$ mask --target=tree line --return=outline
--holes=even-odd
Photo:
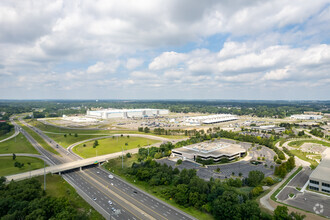
[[[71,205],[67,199],[63,197],[58,198],[47,195],[46,192],[41,189],[41,184],[34,178],[18,182],[10,182],[7,186],[5,183],[5,178],[1,176],[0,181],[0,218],[5,220],[6,219],[24,219],[28,220],[37,219],[79,219],[81,220],[88,219],[87,213],[80,211]]]
[[[139,163],[133,163],[132,166],[124,170],[125,175],[129,175],[155,188],[158,195],[168,200],[173,200],[179,205],[186,207],[191,207],[210,214],[216,219],[280,219],[280,214],[290,216],[299,216],[291,219],[303,219],[303,217],[296,213],[290,214],[281,210],[281,212],[277,211],[273,216],[261,211],[258,204],[254,199],[258,195],[262,192],[261,184],[267,184],[269,180],[265,180],[263,172],[257,171],[251,171],[248,178],[243,181],[239,179],[231,179],[224,181],[216,180],[212,178],[208,181],[203,180],[196,175],[196,170],[192,169],[188,170],[184,169],[180,172],[178,168],[173,168],[165,164],[161,164],[149,158]],[[238,189],[245,185],[254,187],[250,193],[243,192]]]

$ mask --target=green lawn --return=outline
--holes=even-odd
[[[318,164],[319,163],[314,160],[312,160],[308,158],[307,159],[307,155],[315,155],[317,154],[303,152],[299,150],[290,150],[291,154],[292,153],[299,158],[308,162],[310,162],[313,167],[316,167]]]
[[[12,156],[7,156],[9,157],[0,157],[0,176],[5,176],[19,173],[26,172],[32,170],[38,169],[44,167],[44,161],[38,158],[29,157],[17,156],[15,160],[12,159]],[[15,161],[22,163],[24,163],[24,167],[20,168],[14,166]],[[31,165],[30,165],[27,163],[31,163]]]
[[[299,147],[305,143],[313,143],[320,144],[325,146],[330,147],[330,143],[324,142],[325,141],[313,140],[301,140],[297,141],[293,141],[287,144],[292,147]]]
[[[64,137],[64,134],[59,134],[45,133],[46,135],[58,143],[62,146],[66,148],[70,146],[71,144],[85,140],[99,137],[103,137],[105,135],[79,135],[78,133],[78,137],[75,137],[74,134],[76,133],[71,133],[71,135],[68,134],[70,133],[66,133],[66,137]]]
[[[168,186],[151,186],[148,184],[144,182],[133,179],[133,178],[122,173],[121,164],[121,160],[122,159],[119,158],[115,159],[109,160],[109,162],[104,165],[105,169],[107,169],[119,176],[130,183],[136,186],[142,190],[150,194],[171,205],[181,210],[198,219],[203,220],[212,220],[214,219],[212,215],[203,212],[196,209],[192,207],[187,208],[179,205],[177,204],[172,200],[167,200],[162,197],[161,196],[159,192],[161,192],[161,190]],[[124,163],[124,167],[129,167],[133,164],[132,163],[137,161],[137,154],[133,154],[131,158],[127,158],[125,157]]]
[[[35,132],[33,130],[26,126],[21,123],[17,122],[20,126],[34,138],[43,148],[52,153],[58,155],[60,155],[57,151],[47,144],[45,140]]]
[[[9,137],[15,133],[15,129],[13,128],[11,131],[3,135],[0,135],[0,141]]]
[[[16,137],[6,141],[0,143],[0,152],[1,154],[12,153],[26,153],[39,154],[38,152],[25,137],[24,135],[20,133]]]
[[[145,138],[137,137],[132,137],[122,136],[124,137],[120,137],[110,138],[98,140],[99,145],[95,148],[93,148],[94,141],[87,142],[79,145],[74,148],[73,149],[74,152],[79,155],[85,158],[93,157],[97,155],[101,155],[113,153],[122,151],[123,146],[125,150],[137,148],[140,146],[142,147],[144,146],[151,145],[160,141]],[[129,144],[126,147],[125,143]],[[84,144],[86,145],[84,148]]]
[[[104,219],[102,215],[100,214],[83,199],[82,199],[73,187],[64,180],[61,176],[48,174],[46,177],[46,191],[47,195],[53,196],[56,197],[66,197],[73,206],[73,207],[82,211],[90,212],[89,217],[89,219],[96,220],[100,219]],[[42,189],[44,181],[43,176],[36,177],[42,185]]]

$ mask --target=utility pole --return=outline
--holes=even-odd
[[[122,148],[122,170],[123,168],[123,146]]]
[[[44,192],[46,189],[46,178],[45,165],[45,159],[44,161]]]

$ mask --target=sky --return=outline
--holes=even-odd
[[[330,100],[330,0],[221,0],[129,0],[114,1],[108,0],[99,0],[71,1],[59,0],[38,1],[0,0],[0,99],[234,99],[273,100]]]

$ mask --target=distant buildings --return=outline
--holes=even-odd
[[[326,149],[324,152],[325,156],[323,157],[321,162],[317,167],[312,173],[309,178],[309,187],[310,189],[330,194],[330,149]]]
[[[194,117],[190,117],[185,120],[185,123],[188,124],[193,125],[210,124],[218,123],[223,122],[236,120],[239,118],[235,115],[229,114],[215,114],[217,115],[200,116]]]
[[[169,114],[169,110],[165,109],[101,109],[103,110],[98,110],[92,111],[88,110],[87,112],[87,116],[105,119],[116,118],[126,118],[143,117],[147,117],[163,115]]]
[[[203,142],[201,143],[195,144],[175,149],[172,150],[172,154],[175,156],[179,156],[180,157],[184,160],[189,160],[196,161],[197,157],[198,157],[203,160],[206,160],[213,159],[214,162],[218,162],[222,160],[223,159],[228,159],[229,161],[242,157],[246,154],[246,150],[239,145],[237,144],[232,144],[220,142]]]
[[[251,127],[251,129],[253,129],[263,131],[270,132],[275,131],[273,132],[280,133],[285,131],[285,128],[283,127],[277,127],[274,125],[265,125],[267,126]]]
[[[323,116],[319,115],[308,115],[303,114],[299,115],[291,115],[290,117],[291,119],[306,120],[318,120],[323,118]]]

